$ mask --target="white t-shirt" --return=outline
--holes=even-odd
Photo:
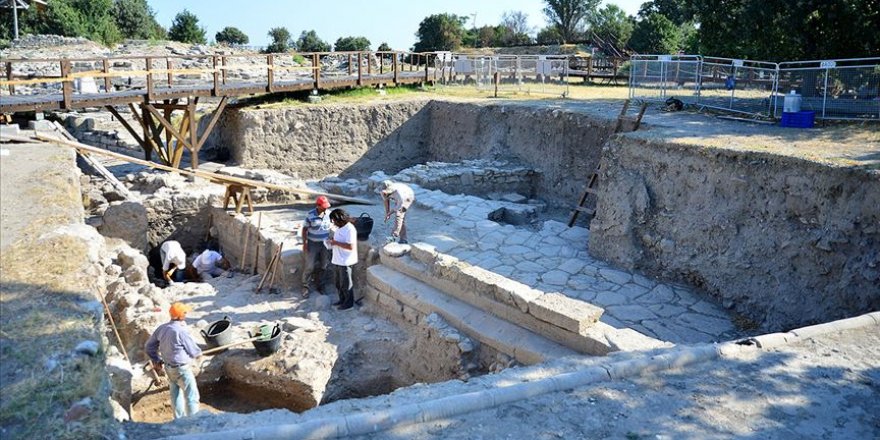
[[[186,255],[181,246],[178,242],[172,240],[163,243],[160,249],[163,271],[167,272],[173,263],[179,271],[185,269],[186,259]]]
[[[336,230],[333,237],[334,241],[352,244],[352,249],[348,250],[344,249],[339,246],[334,245],[332,249],[332,264],[342,266],[352,266],[358,262],[357,242],[356,238],[357,236],[356,229],[353,224],[347,223],[346,225]]]
[[[223,258],[221,254],[212,250],[206,249],[203,253],[197,256],[193,261],[193,265],[200,275],[214,269],[217,263]]]
[[[394,183],[390,186],[381,192],[383,196],[387,198],[389,197],[393,199],[395,203],[393,207],[394,209],[398,209],[402,208],[409,209],[414,200],[414,193],[411,187],[405,184],[399,183]]]

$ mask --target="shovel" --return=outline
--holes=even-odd
[[[212,355],[232,347],[259,340],[265,341],[271,339],[272,335],[272,328],[268,326],[260,326],[259,329],[259,334],[256,336],[221,346],[203,351],[201,355]]]

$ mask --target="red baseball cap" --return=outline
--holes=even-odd
[[[319,196],[316,201],[316,206],[326,209],[330,207],[331,205],[327,197],[325,196]]]

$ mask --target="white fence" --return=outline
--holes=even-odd
[[[753,115],[781,117],[783,95],[793,90],[802,96],[802,109],[814,111],[818,119],[880,120],[880,58],[849,59],[775,63],[760,61],[731,59],[693,55],[640,55],[632,57],[630,65],[630,85],[629,96],[634,99],[663,100],[674,97],[693,105]]]
[[[441,85],[474,86],[481,90],[497,89],[501,91],[520,91],[552,94],[567,93],[569,84],[569,58],[565,56],[539,55],[468,55],[439,52],[435,58],[434,80]]]

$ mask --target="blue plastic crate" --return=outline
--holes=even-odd
[[[800,128],[811,128],[814,126],[815,116],[815,112],[811,111],[802,111],[798,112],[783,112],[782,117],[779,125],[783,127]]]

